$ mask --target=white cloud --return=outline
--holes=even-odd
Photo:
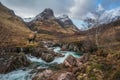
[[[14,10],[16,14],[22,17],[24,17],[33,16],[34,14],[34,16],[41,12],[46,8],[50,8],[53,9],[56,15],[59,15],[64,13],[67,14],[69,13],[69,9],[68,8],[73,5],[73,2],[75,1],[71,0],[51,0],[53,1],[49,0],[0,0],[4,5]]]
[[[72,18],[74,18],[79,19],[86,14],[91,11],[94,11],[95,10],[97,6],[96,3],[99,0],[0,0],[0,1],[8,7],[14,10],[16,14],[22,17],[25,17],[34,16],[41,12],[46,8],[50,8],[54,10],[56,16],[57,15],[67,14]],[[113,4],[117,3],[116,4],[120,2],[120,0],[102,0],[102,3],[101,3],[105,8],[108,6],[104,6],[109,3],[109,5],[110,7],[110,4],[115,3]],[[99,8],[102,9],[102,6],[100,5],[99,4]]]
[[[95,0],[74,0],[75,2],[74,6],[72,6],[70,10],[71,14],[70,12],[71,17],[79,19],[84,15],[89,12],[93,10],[95,10],[96,3],[95,5]]]
[[[98,11],[103,11],[104,9],[102,5],[100,4],[98,4],[98,5],[97,11],[100,12]]]
[[[26,17],[35,15],[41,12],[46,8],[52,8],[54,11],[56,15],[67,14],[71,17],[76,18],[81,18],[79,17],[83,15],[87,12],[91,10],[92,10],[93,6],[90,5],[92,5],[94,0],[51,0],[53,1],[49,0],[33,0],[35,1],[31,0],[0,0],[0,1],[4,2],[2,3],[4,4],[15,11],[16,14],[22,17]]]

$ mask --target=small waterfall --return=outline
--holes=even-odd
[[[20,48],[20,52],[23,52],[23,48]]]

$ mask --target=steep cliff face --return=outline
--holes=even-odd
[[[79,32],[78,28],[77,28],[69,17],[70,16],[64,15],[57,17],[57,22],[64,28],[70,30],[70,29],[77,32],[78,30]]]
[[[31,31],[30,32],[29,28],[27,28],[25,24],[22,20],[22,19],[15,15],[13,11],[2,5],[2,3],[0,3],[0,30],[1,28],[0,33],[0,46],[3,46],[12,44],[16,45],[14,44],[24,44],[25,40],[27,36]]]

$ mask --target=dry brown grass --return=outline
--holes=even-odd
[[[15,15],[13,14],[15,13],[10,12],[12,11],[7,8],[1,5],[0,6],[0,46],[4,46],[17,45],[25,45],[26,43],[27,36],[30,35],[28,34],[32,32],[27,27],[24,23],[23,23],[21,19]]]

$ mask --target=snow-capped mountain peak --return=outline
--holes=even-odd
[[[47,8],[42,11],[44,12],[42,12],[35,17],[34,20],[40,20],[51,19],[55,18],[54,15],[54,13],[52,9],[48,8]]]
[[[59,22],[61,24],[65,26],[66,25],[74,25],[71,19],[66,15],[62,15],[62,16],[57,17],[57,19]]]
[[[106,24],[116,20],[120,19],[120,7],[110,10],[107,10],[100,16],[99,21],[100,24]]]
[[[63,22],[68,21],[66,20],[70,20],[70,19],[67,15],[63,15],[56,18],[59,19]]]
[[[83,31],[88,29],[89,24],[86,22],[82,20],[72,19],[73,23],[77,26],[79,30]]]

